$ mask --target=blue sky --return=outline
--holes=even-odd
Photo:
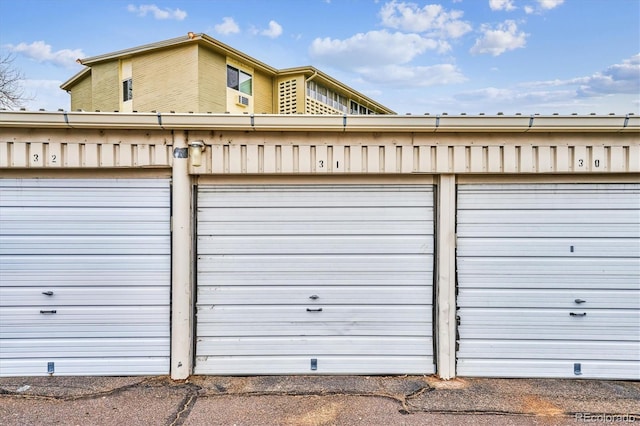
[[[117,0],[0,0],[0,53],[15,55],[14,66],[25,74],[24,90],[31,99],[26,104],[27,110],[70,108],[69,96],[58,87],[82,68],[74,60],[185,35],[190,31],[205,33],[276,68],[312,65],[401,114],[472,114],[573,114],[640,114],[640,0],[208,0],[125,1]]]

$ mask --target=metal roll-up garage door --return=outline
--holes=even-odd
[[[433,229],[433,186],[380,185],[220,186],[200,185],[198,191],[197,342],[195,372],[199,374],[297,374],[304,373],[339,374],[430,373],[434,371],[432,333]]]
[[[71,179],[0,179],[0,376],[71,375],[122,375],[167,374],[169,370],[170,230],[170,188],[168,179],[103,179],[99,180]]]
[[[640,184],[547,184],[511,185],[460,185],[458,192],[457,242],[459,339],[457,374],[465,376],[540,377],[640,379]]]

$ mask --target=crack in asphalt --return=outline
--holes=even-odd
[[[12,391],[0,387],[0,396],[8,396],[26,399],[53,400],[62,401],[73,401],[86,399],[90,399],[117,394],[131,389],[141,387],[153,382],[159,382],[160,380],[156,378],[148,378],[150,379],[145,379],[138,382],[102,391],[95,391],[80,395],[62,396],[57,396],[34,394]],[[44,386],[45,390],[48,386]]]
[[[524,413],[520,411],[452,409],[448,410],[421,407],[415,402],[427,393],[437,390],[427,384],[409,393],[392,393],[381,391],[351,392],[343,390],[277,391],[229,391],[225,386],[216,384],[209,388],[185,381],[181,382],[175,382],[163,377],[159,378],[154,377],[111,389],[91,392],[79,395],[53,395],[32,394],[9,390],[4,387],[0,389],[0,397],[63,401],[73,401],[91,399],[114,395],[134,389],[143,387],[152,388],[171,388],[185,392],[184,398],[177,405],[175,410],[167,420],[166,426],[180,426],[184,424],[199,398],[210,398],[236,396],[254,397],[267,396],[302,396],[340,396],[385,398],[394,401],[400,405],[399,413],[405,415],[420,413],[445,414],[490,415],[517,416],[537,417],[537,413]],[[554,415],[554,417],[573,417],[578,413],[564,412]],[[604,415],[613,416],[621,415],[619,413],[599,413]],[[634,414],[626,414],[640,418],[640,413]]]
[[[187,393],[179,405],[179,407],[176,411],[169,419],[167,426],[181,426],[185,422],[194,406],[199,396],[201,390],[200,386],[185,383],[184,386],[188,388],[188,392]]]

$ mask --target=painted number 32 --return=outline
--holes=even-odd
[[[36,163],[40,161],[40,155],[38,154],[33,154],[32,159],[33,162]],[[50,158],[51,163],[56,163],[57,161],[57,155],[53,154],[52,154]]]

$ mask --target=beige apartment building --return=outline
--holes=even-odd
[[[396,114],[392,110],[360,93],[312,66],[278,69],[261,62],[205,34],[190,33],[185,36],[78,60],[85,68],[60,86],[71,95],[71,110],[114,112],[149,112],[261,114]]]

